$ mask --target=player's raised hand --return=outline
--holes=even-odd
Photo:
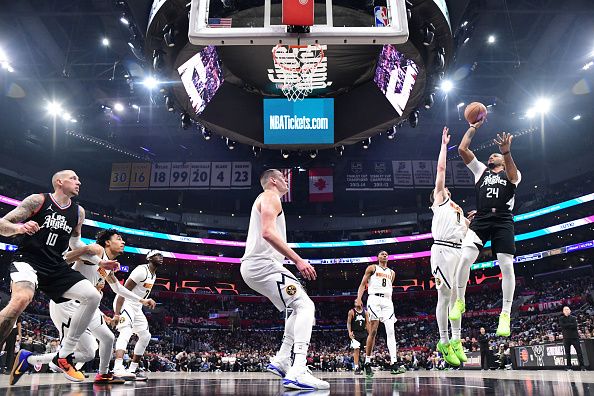
[[[18,234],[23,234],[32,235],[39,231],[40,228],[37,222],[33,221],[27,221],[26,223],[22,224],[20,224],[18,230]]]
[[[482,117],[480,120],[473,124],[469,124],[470,126],[476,128],[474,129],[479,129],[483,124],[486,119],[486,117]]]
[[[120,265],[118,261],[114,260],[101,260],[99,263],[99,267],[103,268],[103,269],[112,271],[116,271],[116,272],[120,270]]]
[[[448,145],[450,141],[449,128],[446,126],[444,126],[442,134],[442,145]]]
[[[472,221],[475,216],[477,212],[476,210],[472,210],[467,213],[467,219],[470,221]]]
[[[306,261],[302,259],[300,259],[295,263],[297,268],[304,278],[308,280],[315,280],[317,276],[315,269]]]
[[[502,133],[497,135],[497,138],[493,140],[498,146],[499,144],[499,146],[501,153],[506,153],[510,151],[511,144],[513,139],[513,135],[509,133],[503,132]]]

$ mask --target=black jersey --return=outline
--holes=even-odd
[[[513,208],[515,195],[516,185],[510,181],[504,171],[496,173],[488,169],[486,169],[481,176],[475,186],[477,202],[477,210],[478,214],[490,212],[495,209],[499,212],[506,212],[510,213]]]
[[[24,261],[28,263],[41,275],[48,275],[54,273],[57,266],[65,265],[63,257],[64,252],[68,249],[70,237],[79,220],[79,206],[72,202],[67,207],[61,207],[55,202],[50,194],[43,194],[44,201],[39,211],[32,215],[27,221],[33,220],[39,224],[40,230],[32,235],[23,235],[19,245],[18,253],[16,261]]]
[[[353,333],[365,333],[367,332],[366,325],[366,318],[365,311],[358,312],[354,309],[352,309],[353,313],[353,316],[351,320],[351,329]]]

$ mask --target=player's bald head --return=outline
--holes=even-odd
[[[58,180],[62,180],[67,178],[71,176],[76,173],[72,170],[60,170],[53,175],[51,181],[52,181],[52,185],[54,189],[57,189],[58,185]]]

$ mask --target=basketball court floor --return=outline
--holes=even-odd
[[[553,395],[558,396],[575,395],[583,396],[594,395],[594,372],[540,371],[417,371],[394,376],[386,372],[377,373],[372,379],[368,380],[363,376],[355,376],[351,373],[321,373],[320,377],[330,382],[331,387],[330,391],[288,391],[283,388],[279,379],[267,373],[148,373],[149,382],[132,382],[121,385],[95,385],[91,381],[75,384],[66,380],[61,374],[37,374],[24,376],[15,387],[8,387],[8,376],[3,376],[0,380],[0,395],[67,395],[71,396],[94,395],[134,396],[165,395],[309,395],[386,395],[401,396],[414,395],[425,396],[448,395],[493,395],[500,396],[509,395],[538,396]]]

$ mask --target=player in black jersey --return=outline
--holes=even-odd
[[[493,141],[500,147],[501,153],[492,153],[486,166],[478,161],[469,147],[471,141],[478,128],[483,124],[484,120],[471,124],[460,143],[459,152],[466,165],[474,173],[477,202],[477,211],[471,223],[462,244],[462,256],[456,272],[457,300],[448,317],[452,320],[458,320],[465,309],[465,302],[464,297],[470,273],[470,267],[475,261],[479,254],[479,250],[487,241],[491,240],[493,251],[496,255],[502,275],[502,285],[503,303],[496,334],[500,336],[510,336],[510,317],[515,287],[515,277],[513,265],[513,257],[515,253],[514,226],[512,211],[514,205],[515,191],[517,186],[521,180],[521,174],[513,160],[510,149],[513,136],[504,132]]]
[[[361,360],[360,355],[361,346],[365,346],[367,339],[367,326],[369,322],[368,314],[356,300],[355,303],[354,308],[348,311],[347,326],[349,337],[351,340],[351,346],[354,351],[354,366],[355,374],[362,374],[362,371],[360,367]]]
[[[84,276],[70,267],[62,257],[69,247],[76,248],[85,246],[80,237],[85,214],[84,209],[70,200],[78,195],[81,183],[75,172],[71,170],[62,170],[52,176],[53,193],[33,194],[24,199],[19,205],[0,220],[0,235],[7,236],[21,235],[21,239],[18,243],[19,249],[10,267],[11,277],[11,298],[8,304],[0,313],[0,343],[4,341],[11,330],[17,318],[25,309],[31,301],[37,287],[57,303],[72,299],[78,300],[81,304],[70,322],[70,330],[53,362],[70,381],[84,381],[84,375],[73,366],[73,353],[80,336],[86,329],[101,299],[101,295]],[[118,265],[117,261],[97,259],[96,263],[107,269],[116,269]]]

